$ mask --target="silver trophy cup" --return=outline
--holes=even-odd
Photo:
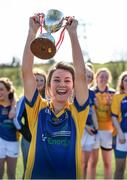
[[[54,9],[49,9],[51,10],[48,10],[46,15],[44,15],[43,25],[41,22],[39,22],[42,27],[46,30],[46,33],[40,33],[39,37],[35,38],[32,42],[30,46],[32,53],[37,57],[41,59],[49,59],[53,57],[55,55],[56,51],[55,40],[51,33],[53,33],[57,32],[62,26],[63,24],[64,16],[62,12]]]

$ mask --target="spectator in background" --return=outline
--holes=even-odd
[[[27,112],[30,131],[32,135],[26,169],[25,178],[30,179],[30,178],[37,179],[71,179],[82,178],[81,157],[81,139],[89,109],[88,92],[86,80],[85,75],[85,68],[84,61],[81,49],[79,43],[77,35],[77,29],[78,23],[74,18],[68,19],[68,23],[66,27],[70,37],[72,48],[73,62],[75,70],[68,64],[61,62],[57,63],[49,72],[47,80],[47,87],[48,95],[50,95],[50,102],[46,100],[41,97],[36,89],[36,81],[32,71],[34,57],[30,49],[30,43],[36,36],[37,31],[40,25],[35,20],[37,16],[34,16],[29,18],[29,28],[28,35],[24,51],[23,57],[22,68],[24,87],[26,107]],[[75,95],[74,102],[70,103],[69,98],[74,88],[75,88]]]
[[[91,153],[93,149],[94,143],[95,145],[95,140],[98,128],[98,123],[95,110],[94,106],[95,96],[94,91],[93,91],[89,89],[89,97],[90,105],[90,109],[86,123],[86,125],[82,139],[81,143],[82,145],[82,158],[83,174],[83,178],[86,179],[87,177],[87,171],[88,163],[90,156]],[[87,65],[86,68],[86,74],[87,82],[90,89],[90,87],[94,79],[94,73]]]
[[[111,110],[112,108],[112,119],[116,130],[114,135],[114,142],[115,164],[115,168],[114,179],[123,179],[126,165],[127,151],[127,70],[120,75],[117,87],[117,92],[114,96],[113,98],[112,105]]]
[[[16,116],[14,120],[14,123],[16,127],[22,135],[21,143],[21,147],[23,158],[23,163],[24,171],[25,173],[27,160],[29,149],[31,138],[31,133],[30,133],[28,121],[27,116],[25,105],[25,98],[24,96],[18,101],[16,111]],[[43,98],[45,98],[45,94],[46,80],[46,76],[45,72],[38,68],[34,68],[34,73],[36,81],[37,87],[37,89],[40,94]],[[23,174],[23,179],[24,177],[24,172]]]
[[[14,104],[16,95],[15,96],[15,91],[14,87],[12,83],[9,79],[5,77],[6,78],[0,78],[0,180],[1,178],[2,180],[5,169],[5,161],[7,164],[7,175],[9,179],[15,179],[16,171],[16,167],[17,159],[19,152],[19,146],[18,135],[15,127],[13,123],[13,119],[15,114],[14,108],[15,108]]]
[[[95,179],[96,175],[96,168],[98,160],[99,148],[101,148],[102,156],[104,167],[104,179],[111,179],[112,177],[112,136],[113,128],[111,116],[111,107],[112,97],[115,92],[113,89],[109,88],[109,84],[111,81],[111,75],[110,71],[106,68],[100,68],[96,73],[96,85],[94,89],[95,94],[96,98],[95,105],[95,110],[97,115],[98,123],[98,132],[96,136],[96,142],[90,158],[89,166],[88,170],[89,168],[88,178],[91,179]]]

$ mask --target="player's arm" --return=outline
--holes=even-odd
[[[24,50],[22,64],[22,72],[24,88],[24,93],[28,100],[31,101],[36,88],[36,81],[34,77],[32,69],[33,69],[33,65],[34,57],[30,49],[30,45],[32,41],[33,40],[35,39],[37,31],[40,25],[35,21],[36,17],[34,16],[29,18],[29,27],[28,34]]]
[[[79,42],[77,32],[77,28],[78,24],[77,20],[73,19],[72,19],[67,27],[68,32],[70,37],[72,49],[72,53],[73,63],[75,70],[75,83],[74,85],[76,98],[79,104],[82,105],[85,103],[88,98],[88,90],[87,85],[85,73],[86,74],[85,66],[84,61],[84,60],[81,48]]]

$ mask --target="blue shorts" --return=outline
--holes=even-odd
[[[116,150],[116,137],[117,136],[113,137],[113,146],[115,158],[120,159],[125,159],[127,156],[127,152],[118,150]]]

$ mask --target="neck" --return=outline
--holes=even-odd
[[[100,85],[102,86],[98,86],[98,87],[100,91],[104,91],[105,90],[107,86],[106,86]]]
[[[10,101],[8,100],[0,100],[0,104],[2,105],[6,105],[4,106],[9,105],[10,105]]]
[[[65,104],[66,103],[53,102],[53,110],[55,114],[57,114],[64,108]]]

